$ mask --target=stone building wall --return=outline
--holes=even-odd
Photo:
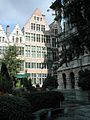
[[[68,69],[58,71],[57,75],[58,77],[57,76],[59,87],[58,85],[58,89],[75,89],[79,89],[78,84],[78,80],[79,74],[78,74],[80,70],[82,70],[89,69],[90,71],[90,65],[86,66],[84,66],[81,68],[79,67]],[[75,86],[76,87],[72,88],[71,80],[70,77],[71,79],[70,74],[72,72],[74,74]],[[63,72],[66,76],[66,88],[64,86],[63,75],[62,77]]]

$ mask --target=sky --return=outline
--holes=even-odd
[[[39,8],[41,11],[43,15],[44,13],[47,22],[48,24],[49,25],[52,21],[53,23],[54,17],[52,15],[52,10],[50,9],[48,13],[47,11],[52,3],[53,2],[56,0],[0,0],[0,23],[3,27],[5,31],[7,25],[10,25],[10,29],[12,30],[16,24],[19,24],[20,28],[22,29],[22,28],[26,22],[30,17],[32,15],[36,8]]]

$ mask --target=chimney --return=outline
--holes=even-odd
[[[10,26],[8,24],[6,27],[6,34],[8,38],[10,34]]]

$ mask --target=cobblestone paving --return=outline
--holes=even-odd
[[[70,97],[69,94],[68,95],[67,93],[68,97],[66,95],[66,99],[61,105],[61,107],[65,108],[64,109],[64,114],[60,115],[54,119],[52,120],[90,120],[90,101],[86,101],[86,100],[84,101],[80,100],[76,100],[74,94],[70,93]]]

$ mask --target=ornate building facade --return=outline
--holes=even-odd
[[[89,41],[90,37],[90,21],[88,16],[90,16],[89,12],[86,10],[89,10],[90,9],[90,5],[88,0],[87,1],[81,0],[55,0],[57,1],[53,2],[51,6],[49,7],[55,11],[55,21],[57,21],[58,25],[58,52],[59,50],[58,59],[59,57],[58,64],[57,75],[58,77],[59,89],[79,89],[78,85],[78,81],[79,73],[81,70],[89,69],[90,71],[90,45]],[[88,40],[88,44],[87,46],[87,42]],[[72,45],[73,43],[73,47]]]

